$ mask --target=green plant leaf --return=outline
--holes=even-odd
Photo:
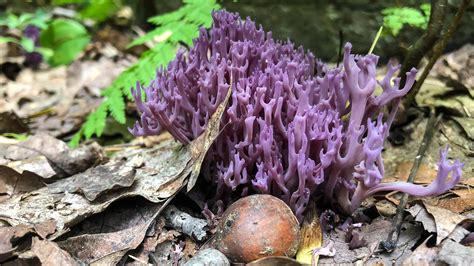
[[[17,16],[11,13],[8,13],[6,16],[0,19],[0,26],[6,26],[10,29],[16,28],[19,24],[19,20]]]
[[[34,42],[32,39],[23,37],[20,41],[20,43],[24,50],[29,53],[33,52],[35,47]]]
[[[19,41],[15,38],[11,37],[8,37],[0,36],[0,43],[4,43],[9,42],[14,43],[20,45],[21,45]]]
[[[424,5],[420,6],[421,11],[415,8],[409,7],[392,7],[384,9],[382,13],[384,16],[383,22],[383,26],[394,36],[398,35],[400,31],[404,25],[408,25],[417,28],[426,29],[429,17],[429,11],[431,7]]]
[[[68,64],[72,62],[90,41],[90,38],[84,26],[74,20],[64,19],[56,19],[49,24],[48,28],[41,32],[40,38],[40,42],[43,47],[51,49],[54,53],[48,62],[53,66],[64,64]]]
[[[49,61],[49,59],[52,55],[53,57],[54,52],[53,50],[48,48],[42,47],[36,47],[35,46],[34,51],[40,53],[43,57],[45,60]]]
[[[101,22],[105,20],[109,17],[113,15],[121,6],[121,2],[117,0],[94,0],[82,10],[80,12],[81,17],[91,19],[98,22]]]
[[[8,133],[4,133],[0,135],[1,136],[8,138],[17,139],[15,140],[23,141],[27,140],[29,137],[29,135],[27,134]]]
[[[59,5],[76,4],[83,4],[88,2],[88,0],[53,0],[52,3],[54,5],[61,6]]]
[[[107,91],[109,92],[106,99],[107,108],[116,121],[118,121],[120,124],[124,124],[126,122],[125,111],[125,103],[122,92],[121,90],[113,89],[115,90],[111,90]],[[100,137],[100,134],[96,134],[99,135]]]
[[[81,140],[83,135],[84,127],[83,127],[75,134],[73,136],[69,142],[68,141],[68,146],[72,148],[74,148],[78,146]]]
[[[103,129],[105,126],[105,122],[107,114],[107,105],[103,104],[101,104],[95,111],[88,115],[88,116],[84,125],[84,136],[88,139],[92,137],[92,135],[97,133],[98,132],[102,133]]]

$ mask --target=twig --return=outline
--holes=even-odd
[[[413,183],[424,156],[433,136],[438,124],[442,117],[442,112],[437,116],[434,115],[434,111],[432,108],[430,111],[430,115],[425,131],[422,142],[420,146],[411,169],[409,175],[407,182],[409,183]],[[397,212],[393,220],[392,226],[392,230],[389,234],[386,242],[382,244],[385,249],[389,252],[393,251],[396,247],[400,232],[403,219],[403,214],[410,195],[404,193],[397,208]]]
[[[425,55],[433,46],[433,45],[439,38],[442,29],[444,24],[446,10],[447,8],[447,0],[433,0],[431,6],[430,18],[429,20],[427,29],[425,34],[416,41],[409,49],[403,62],[402,67],[399,73],[401,80],[400,88],[404,86],[406,79],[405,73],[410,71],[414,67],[418,67],[421,60]]]
[[[458,28],[465,11],[470,4],[470,0],[463,0],[459,6],[457,11],[446,32],[441,38],[440,40],[436,42],[433,48],[433,54],[430,59],[428,63],[424,69],[422,74],[417,81],[411,90],[407,95],[403,102],[403,106],[408,107],[414,102],[416,94],[417,94],[421,87],[421,86],[439,57],[441,56],[445,49],[449,41],[452,37],[455,32]],[[400,74],[404,74],[405,72],[400,71]]]
[[[208,227],[207,225],[207,221],[202,219],[196,218],[186,213],[181,211],[174,206],[170,205],[163,211],[163,216],[166,222],[166,225],[171,227],[179,231],[198,240],[198,241],[202,241],[207,235],[207,231]]]

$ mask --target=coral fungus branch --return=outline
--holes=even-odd
[[[144,89],[146,96],[143,101],[139,85],[133,92],[141,118],[130,131],[135,135],[151,135],[162,129],[170,132],[176,139],[185,145],[202,134],[218,105],[223,101],[229,86],[233,89],[227,109],[220,122],[221,132],[208,152],[202,170],[210,175],[202,176],[215,185],[216,193],[214,200],[230,201],[231,197],[255,193],[270,193],[284,200],[300,220],[311,196],[323,195],[327,202],[348,213],[357,208],[363,199],[378,191],[392,189],[417,193],[417,189],[405,184],[381,185],[384,172],[381,154],[384,142],[401,98],[409,91],[414,82],[416,72],[415,68],[406,73],[407,81],[401,89],[399,79],[391,80],[399,66],[390,66],[384,79],[377,81],[375,72],[379,57],[372,54],[361,56],[351,54],[351,44],[345,44],[342,67],[331,69],[315,59],[312,53],[304,51],[302,47],[297,48],[290,42],[274,41],[270,32],[266,32],[249,19],[241,20],[238,14],[221,11],[212,13],[214,23],[210,30],[201,29],[200,34],[188,52],[180,51],[167,68],[158,70],[156,78]],[[452,183],[434,185],[424,189],[425,194],[449,189]],[[456,173],[454,181],[460,176],[460,163],[447,168],[443,160],[443,168]],[[378,84],[384,90],[379,96],[373,94]],[[384,119],[384,107],[390,107],[389,119]],[[438,179],[445,179],[446,170]]]

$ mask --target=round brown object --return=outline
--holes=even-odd
[[[272,256],[287,256],[292,257],[296,254],[299,243],[299,223],[289,207],[281,200],[271,195],[257,194],[240,199],[234,203],[225,211],[217,229],[218,229],[210,244],[223,253],[233,262],[242,262],[246,263],[263,257]]]

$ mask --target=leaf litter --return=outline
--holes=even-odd
[[[206,152],[219,132],[219,122],[230,95],[230,88],[226,99],[219,107],[218,111],[212,116],[210,125],[205,132],[203,138],[199,138],[188,146],[183,146],[170,139],[165,141],[153,148],[140,150],[126,149],[118,154],[107,163],[89,169],[85,171],[57,181],[35,190],[16,195],[0,203],[0,220],[9,224],[12,228],[21,227],[27,225],[32,226],[55,220],[55,231],[48,239],[55,239],[69,231],[71,227],[95,213],[102,212],[112,203],[122,198],[136,196],[141,196],[154,203],[161,203],[154,206],[155,210],[153,215],[142,223],[128,229],[124,232],[108,233],[110,235],[79,236],[66,241],[76,241],[77,246],[83,247],[84,237],[91,237],[97,239],[110,239],[115,243],[113,251],[104,247],[92,250],[100,254],[91,254],[86,252],[84,257],[79,249],[68,250],[73,254],[87,263],[116,263],[131,249],[137,248],[143,240],[146,231],[166,204],[164,202],[168,200],[182,188],[189,177],[196,179],[199,172],[200,166],[195,165],[201,163]],[[2,235],[7,239],[13,239],[8,235]],[[65,245],[69,248],[75,245]]]

